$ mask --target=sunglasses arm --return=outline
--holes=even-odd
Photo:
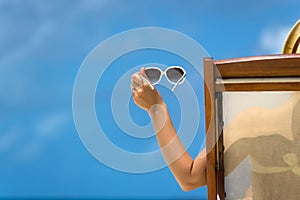
[[[172,90],[174,92],[179,83],[185,78],[185,75],[181,77],[176,83],[173,87]]]

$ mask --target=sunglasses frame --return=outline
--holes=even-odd
[[[154,85],[158,84],[161,80],[163,76],[165,76],[169,83],[170,83],[176,86],[182,84],[185,80],[186,76],[186,72],[185,69],[180,66],[170,66],[165,70],[164,71],[161,69],[157,67],[153,66],[149,67],[146,67],[145,69],[147,72],[147,69],[155,69],[161,72],[159,79],[154,83],[150,82]],[[177,82],[175,82],[175,83],[170,80],[167,75],[167,71],[171,69],[175,69],[178,68],[183,71],[183,75],[181,76]]]

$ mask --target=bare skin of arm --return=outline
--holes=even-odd
[[[206,185],[206,156],[205,152],[202,152],[193,160],[181,142],[172,123],[167,107],[157,89],[151,90],[150,86],[140,78],[140,75],[146,77],[143,67],[140,72],[133,75],[132,80],[131,87],[133,92],[134,102],[141,108],[147,111],[152,120],[153,125],[156,133],[156,137],[162,152],[163,156],[175,178],[181,187],[184,191],[188,191],[197,188],[201,186]]]

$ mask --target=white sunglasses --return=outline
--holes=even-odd
[[[161,80],[162,76],[165,75],[167,79],[170,83],[174,85],[172,89],[172,91],[174,91],[178,85],[182,84],[185,80],[186,75],[186,71],[180,66],[170,66],[164,71],[157,67],[149,67],[145,68],[145,72],[151,83],[154,85],[158,84]]]

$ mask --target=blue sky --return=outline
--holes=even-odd
[[[72,197],[125,198],[206,199],[206,187],[186,193],[181,190],[167,168],[144,174],[131,174],[117,171],[107,167],[99,162],[85,149],[78,136],[72,117],[72,93],[74,81],[81,64],[90,51],[102,41],[113,35],[130,29],[150,26],[173,29],[189,36],[203,46],[212,57],[219,59],[276,53],[280,53],[284,39],[292,25],[299,19],[300,5],[299,0],[282,0],[226,1],[208,0],[202,1],[140,0],[98,0],[85,1],[81,0],[0,0],[0,7],[0,162],[0,197]],[[141,53],[120,61],[135,65],[151,62],[152,58]],[[111,135],[112,140],[129,149],[138,141],[123,140]],[[200,147],[197,142],[189,149],[194,157]],[[170,114],[174,116],[175,125],[180,122],[176,117],[177,111],[173,109]],[[145,117],[147,116],[132,105],[133,112]],[[111,87],[107,87],[104,96],[109,96]],[[106,126],[107,129],[115,130],[116,127]],[[95,106],[101,111],[102,103]],[[204,122],[200,122],[200,130],[203,129]],[[155,147],[155,140],[151,139],[150,143]],[[172,106],[176,107],[176,102],[171,102]],[[167,55],[168,62],[173,58]],[[202,139],[200,134],[197,141]],[[157,55],[156,51],[151,55]]]

